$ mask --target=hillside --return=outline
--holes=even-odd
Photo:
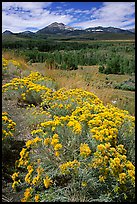
[[[40,201],[67,202],[112,202],[110,201],[130,202],[135,201],[135,137],[134,128],[135,117],[130,114],[126,109],[135,112],[133,107],[134,103],[134,92],[114,89],[115,82],[120,83],[127,81],[134,82],[134,76],[124,75],[109,75],[99,73],[98,66],[87,66],[81,67],[77,70],[51,70],[46,67],[44,63],[35,63],[26,67],[22,60],[18,61],[16,57],[11,53],[3,53],[3,84],[2,88],[3,92],[2,123],[2,156],[2,196],[2,200],[10,202],[36,202]],[[122,109],[119,108],[121,104]]]

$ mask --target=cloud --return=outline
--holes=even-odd
[[[102,7],[98,9],[94,8],[91,9],[91,11],[90,20],[77,23],[73,24],[73,26],[84,28],[84,29],[89,27],[102,26],[106,27],[110,26],[122,28],[126,29],[127,28],[131,26],[133,27],[134,22],[135,24],[135,19],[134,15],[135,11],[135,3],[133,2],[104,2]]]
[[[10,30],[13,32],[21,32],[25,30],[29,27],[33,28],[32,31],[41,29],[52,23],[56,21],[57,22],[67,24],[73,20],[73,17],[70,15],[65,15],[54,12],[51,11],[47,9],[52,3],[48,2],[6,2],[2,3],[2,11],[3,9],[2,16],[2,32],[5,30]]]
[[[36,31],[45,27],[50,24],[54,22],[60,22],[73,27],[78,28],[82,28],[84,29],[90,27],[101,26],[106,27],[110,26],[117,27],[125,29],[129,29],[135,26],[135,2],[105,2],[98,8],[94,6],[93,8],[90,2],[91,7],[88,9],[81,8],[83,9],[74,8],[72,3],[71,5],[69,1],[69,8],[66,8],[67,5],[66,2],[60,2],[60,4],[57,2],[2,2],[2,32],[6,30],[10,30],[13,32],[21,32],[27,30],[31,27],[30,31]]]
[[[2,10],[7,10],[11,9],[11,8],[15,10],[22,9],[26,11],[30,10],[33,11],[35,9],[42,9],[47,7],[51,5],[53,3],[51,2],[2,2]]]

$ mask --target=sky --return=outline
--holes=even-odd
[[[2,2],[2,33],[6,30],[10,30],[12,32],[16,33],[26,31],[30,31],[35,32],[55,22],[64,23],[65,25],[80,29],[86,29],[86,28],[99,26],[108,27],[110,26],[123,29],[130,29],[135,27],[135,2]]]

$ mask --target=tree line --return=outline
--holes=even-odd
[[[3,42],[2,45],[3,49],[10,49],[15,51],[19,55],[23,55],[29,63],[41,62],[41,63],[45,62],[46,66],[50,69],[54,68],[55,69],[65,69],[67,70],[78,69],[78,65],[82,66],[86,66],[99,65],[99,72],[107,74],[124,74],[129,73],[127,74],[135,73],[135,47],[134,43],[129,43],[121,42],[117,43],[111,42],[107,43],[101,42],[92,43],[72,42],[66,42],[48,41],[41,39],[43,40],[30,40],[14,42]]]

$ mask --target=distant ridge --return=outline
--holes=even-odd
[[[124,30],[119,28],[111,27],[105,27],[99,26],[95,27],[91,27],[84,29],[77,29],[66,25],[62,23],[55,22],[39,30],[35,33],[30,31],[26,31],[18,33],[16,33],[16,34],[24,35],[32,35],[37,34],[35,35],[43,34],[41,35],[48,34],[58,34],[73,35],[77,35],[89,33],[120,33],[131,34],[135,33],[135,29],[134,28],[129,30]],[[5,35],[15,34],[15,33],[12,33],[11,31],[7,30],[2,33]]]
[[[129,31],[135,33],[135,28],[131,28],[133,29],[129,29]]]
[[[127,30],[119,29],[121,28],[109,27],[105,27],[100,26],[96,27],[93,27],[85,29],[86,31],[91,32],[98,32],[113,33],[131,33],[131,31]]]

